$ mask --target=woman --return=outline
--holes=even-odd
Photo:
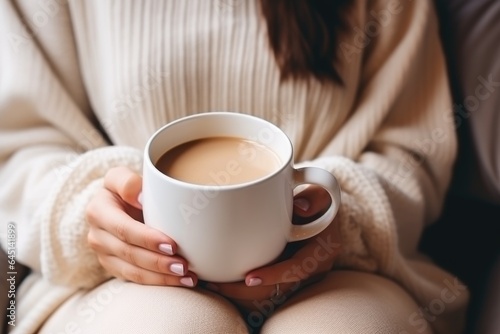
[[[115,332],[236,333],[240,332],[383,333],[458,333],[467,299],[465,288],[459,281],[427,260],[416,251],[421,231],[439,215],[455,158],[456,142],[444,61],[438,38],[435,14],[430,1],[313,1],[190,1],[86,1],[1,4],[2,28],[6,33],[1,51],[1,209],[2,221],[17,222],[18,260],[33,269],[18,291],[17,323],[12,332]],[[176,254],[176,241],[141,224],[141,151],[150,135],[163,124],[189,114],[215,110],[229,110],[253,114],[272,121],[286,131],[294,145],[297,162],[326,168],[336,175],[343,189],[341,210],[330,228],[308,242],[290,245],[281,262],[249,272],[243,283],[219,284],[199,281],[185,260]],[[319,212],[327,203],[323,193],[312,186],[295,198],[295,213],[305,219]]]

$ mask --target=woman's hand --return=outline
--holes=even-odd
[[[139,197],[142,189],[142,180],[141,176],[124,167],[118,167],[108,171],[104,179],[104,188],[93,197],[86,210],[86,218],[90,226],[88,237],[88,242],[91,248],[95,251],[102,266],[111,274],[116,277],[142,284],[153,285],[185,286],[192,287],[197,284],[197,278],[195,274],[187,271],[188,265],[185,259],[175,255],[177,246],[174,241],[161,232],[143,224],[142,207]]]
[[[247,274],[244,282],[232,283],[210,283],[205,287],[228,298],[241,307],[249,311],[275,308],[284,302],[288,296],[292,294],[300,288],[322,278],[333,266],[335,259],[339,253],[341,244],[338,214],[333,222],[323,231],[313,238],[297,243],[291,244],[292,248],[299,248],[290,256],[285,254],[291,250],[287,249],[283,255],[284,259],[271,265],[254,270]],[[316,186],[310,186],[295,197],[294,213],[300,221],[311,220],[324,213],[330,204],[330,198],[328,194],[323,188]]]

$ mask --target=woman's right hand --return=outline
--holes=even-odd
[[[187,270],[188,264],[186,260],[179,256],[175,255],[177,247],[174,241],[163,233],[144,224],[142,216],[142,206],[139,198],[142,188],[142,177],[125,167],[117,167],[109,170],[106,174],[104,180],[104,187],[95,195],[87,206],[86,219],[90,226],[88,237],[88,242],[91,248],[95,251],[102,266],[113,276],[141,284],[152,285],[184,286],[191,287],[196,286],[197,278],[195,274]]]

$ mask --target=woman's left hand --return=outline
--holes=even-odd
[[[316,236],[304,241],[291,244],[300,247],[292,255],[282,260],[267,266],[259,268],[248,273],[245,278],[244,282],[230,283],[210,283],[206,285],[207,288],[229,299],[240,307],[248,311],[274,309],[283,303],[289,296],[302,287],[320,279],[332,268],[335,260],[340,251],[341,241],[338,214],[333,222],[323,231]],[[309,217],[315,218],[326,210],[330,204],[330,198],[328,194],[323,188],[316,186],[310,186],[295,196],[294,215],[303,220]]]

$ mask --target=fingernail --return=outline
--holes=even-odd
[[[247,282],[247,286],[258,286],[258,285],[262,284],[262,280],[259,278],[249,278]]]
[[[165,253],[169,255],[174,255],[172,245],[163,243],[165,244],[159,244],[159,249],[160,251]]]
[[[185,269],[183,264],[181,263],[174,263],[170,265],[170,271],[174,273],[182,276],[185,275]]]
[[[143,199],[142,195],[142,191],[138,196],[137,200],[140,205],[141,203],[141,207],[143,203],[142,201]]]
[[[190,277],[184,277],[180,279],[180,283],[185,286],[189,287],[193,287],[194,286],[194,282],[192,278]]]
[[[296,198],[294,201],[294,206],[295,206],[301,210],[305,212],[310,208],[310,204],[308,200],[304,198]]]

